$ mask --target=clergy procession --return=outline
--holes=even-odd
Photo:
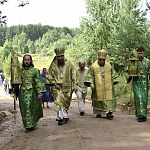
[[[87,66],[85,60],[80,59],[78,62],[78,66],[76,69],[73,65],[65,56],[65,49],[62,47],[57,47],[54,49],[55,55],[48,69],[43,67],[41,75],[40,70],[34,67],[34,63],[31,55],[27,54],[24,55],[22,61],[22,67],[19,66],[17,54],[16,52],[12,52],[11,57],[11,84],[14,88],[14,112],[16,109],[16,94],[19,86],[19,92],[18,96],[20,111],[22,118],[23,125],[26,133],[30,132],[36,129],[36,127],[39,121],[43,116],[43,108],[49,108],[48,102],[53,103],[52,110],[56,112],[56,121],[59,126],[69,122],[72,117],[69,113],[73,92],[77,97],[77,101],[78,109],[80,116],[84,116],[86,112],[86,107],[85,100],[88,93],[88,88],[92,91],[91,96],[93,115],[97,118],[105,118],[113,121],[114,116],[113,112],[116,110],[117,104],[115,93],[115,86],[118,82],[118,75],[111,63],[106,60],[109,54],[107,50],[103,49],[97,51],[97,60],[94,61],[91,66]],[[134,105],[135,109],[135,116],[138,122],[143,122],[147,120],[148,91],[148,86],[150,71],[150,62],[144,55],[145,50],[143,46],[139,46],[137,49],[132,51],[129,57],[129,62],[126,68],[125,74],[127,83],[131,83],[132,90],[134,94],[134,100],[129,102],[129,105]]]

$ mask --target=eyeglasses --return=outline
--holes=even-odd
[[[105,59],[102,59],[98,58],[99,61],[105,61]]]

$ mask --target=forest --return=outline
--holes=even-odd
[[[149,41],[150,37],[150,23],[146,16],[150,11],[150,6],[148,2],[144,5],[146,6],[143,10],[140,5],[140,0],[85,0],[86,4],[86,10],[87,16],[82,18],[80,24],[80,28],[55,27],[48,25],[37,24],[19,25],[15,26],[7,27],[7,24],[0,27],[0,70],[5,76],[10,77],[10,65],[11,51],[16,51],[18,54],[20,62],[21,63],[23,55],[27,53],[31,54],[34,59],[35,66],[39,68],[48,67],[55,54],[54,53],[54,48],[60,46],[65,48],[65,57],[71,61],[77,67],[79,59],[85,59],[89,67],[97,58],[97,51],[102,48],[107,50],[108,54],[107,61],[111,62],[114,66],[117,72],[121,73],[124,72],[131,51],[136,48],[140,45],[144,46],[145,50],[145,56],[150,59],[150,45]]]

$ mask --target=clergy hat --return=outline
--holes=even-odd
[[[56,48],[54,49],[56,56],[60,56],[64,55],[65,49],[61,47]]]
[[[107,53],[107,51],[103,49],[102,49],[98,51],[98,58],[102,59],[106,59]]]

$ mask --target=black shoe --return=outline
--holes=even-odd
[[[97,113],[96,118],[101,118],[101,116],[102,115],[98,114]]]
[[[58,120],[58,125],[63,125],[64,121],[65,120],[62,119]]]
[[[69,120],[69,118],[64,118],[65,122],[68,122]]]
[[[108,112],[106,115],[107,120],[108,119],[112,119],[113,117],[112,112]]]
[[[138,122],[143,122],[143,118],[138,118]]]
[[[34,131],[36,127],[32,127],[30,128],[26,128],[26,133]]]
[[[80,116],[83,116],[84,114],[84,112],[80,112]]]
[[[147,118],[145,117],[143,117],[143,121],[147,121]]]
[[[140,117],[139,119],[138,117],[138,122],[143,122],[147,120],[147,118],[145,117]]]

